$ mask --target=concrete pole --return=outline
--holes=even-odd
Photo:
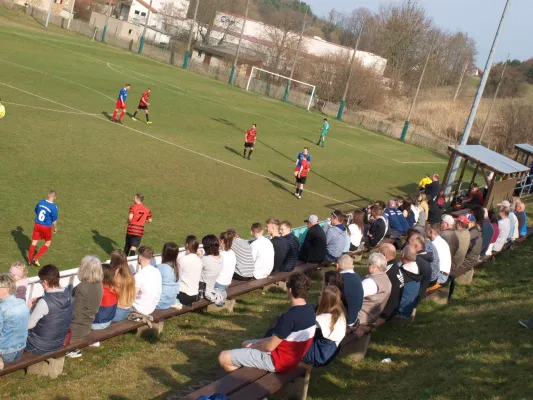
[[[465,74],[468,67],[469,61],[466,62],[464,67],[455,93],[453,101],[455,102],[457,99],[460,92],[460,91],[464,77]]]
[[[308,12],[308,7],[306,7],[306,8],[302,24],[302,28],[298,42],[297,47],[290,74],[290,80],[287,82],[284,95],[283,101],[287,101],[289,92],[290,91],[291,81],[294,75],[294,74],[298,60],[304,33],[306,25],[306,19]]]
[[[112,12],[112,7],[111,0],[109,0],[108,5],[109,10],[106,16],[106,19],[104,27],[102,33],[101,42],[104,43],[110,16]]]
[[[74,13],[74,9],[75,3],[76,0],[72,0],[72,5],[71,7],[69,19],[67,25],[67,30],[71,29],[70,28],[71,22],[73,18]]]
[[[247,0],[245,11],[244,19],[240,35],[236,52],[236,54],[232,67],[228,83],[233,86],[233,81],[234,79],[239,57],[244,33],[248,15],[249,8],[249,4],[250,0]]]
[[[146,37],[147,26],[148,26],[151,14],[152,2],[152,0],[150,0],[149,7],[147,12],[147,16],[143,31],[140,42],[138,52],[138,54],[142,54]]]
[[[507,0],[500,22],[495,35],[494,39],[486,64],[485,69],[472,106],[470,114],[464,129],[460,144],[461,146],[467,144],[480,102],[491,70],[494,57],[499,41],[501,35],[501,31],[503,27],[511,4],[511,0]],[[444,184],[445,186],[445,195],[448,196],[460,165],[460,158],[454,156],[453,165],[447,180]]]
[[[45,24],[45,28],[48,28],[49,22],[51,15],[52,8],[53,4],[53,0],[50,0],[48,12],[47,17]]]
[[[188,42],[186,51],[183,64],[183,69],[187,69],[188,65],[188,62],[191,56],[191,52],[190,49],[191,47],[194,30],[196,23],[197,14],[200,0],[194,0],[196,1],[195,8],[189,34]]]

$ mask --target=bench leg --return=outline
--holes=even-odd
[[[51,358],[36,364],[28,366],[26,373],[32,375],[43,376],[48,377],[51,379],[55,379],[62,374],[64,365],[65,357],[59,358]]]
[[[364,359],[366,355],[368,348],[370,342],[371,334],[369,333],[360,338],[342,346],[340,350],[340,355],[349,359],[352,361],[360,361]]]
[[[262,288],[262,292],[264,293],[272,289],[276,290],[280,290],[284,292],[287,292],[287,288],[286,283],[285,281],[279,281],[281,282],[274,283],[266,286]]]
[[[303,376],[299,377],[288,383],[279,391],[272,396],[269,396],[269,399],[282,400],[306,400],[307,396],[310,379],[310,370]]]
[[[210,312],[218,312],[224,310],[228,310],[228,312],[233,312],[236,303],[236,299],[226,299],[224,305],[225,306],[220,307],[214,304],[212,304],[207,307],[207,311]]]
[[[164,321],[159,321],[161,322],[152,322],[152,328],[147,325],[146,325],[137,329],[137,335],[143,338],[147,338],[151,336],[154,337],[159,337],[163,330],[164,325]]]
[[[470,285],[473,279],[474,271],[474,269],[471,269],[464,274],[456,278],[455,279],[455,283],[461,285]]]
[[[441,305],[445,305],[448,304],[449,293],[449,289],[446,287],[441,287],[431,294],[423,299],[422,301],[427,302],[433,302]]]

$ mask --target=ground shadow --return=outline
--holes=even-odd
[[[289,189],[286,185],[275,180],[269,179],[269,181],[272,185],[278,189],[285,191],[291,194],[292,195],[295,193]],[[278,180],[280,180],[284,182],[291,183],[288,181],[283,177],[282,176],[272,172],[273,171],[268,171]]]
[[[92,230],[93,237],[92,237],[95,244],[99,245],[100,247],[106,254],[110,254],[118,245],[119,244],[112,239],[108,237],[102,235],[96,230]]]
[[[230,151],[232,153],[241,157],[243,157],[243,154],[239,152],[239,151],[233,148],[226,146],[224,146],[226,150]]]
[[[110,114],[106,111],[102,111],[102,115],[104,115],[110,122],[112,119],[112,115]]]
[[[308,138],[301,136],[299,136],[300,138],[308,142],[316,145],[316,141],[315,143],[313,140],[311,140]]]
[[[13,231],[12,229],[11,234],[18,247],[18,248],[23,259],[27,261],[27,252],[29,248],[31,243],[31,239],[24,233],[24,229],[20,226],[17,226]]]
[[[223,118],[211,118],[212,120],[225,125],[233,128],[239,131],[240,132],[242,132],[242,130],[234,123],[230,121]]]
[[[388,192],[388,194],[394,197],[399,196],[397,195],[412,196],[416,196],[418,192],[418,185],[415,183],[412,183],[408,184],[391,188],[392,190]]]
[[[279,151],[273,147],[262,141],[258,139],[257,142],[260,143],[266,147],[270,149],[281,156],[291,161],[294,161],[295,163],[295,158],[292,158]]]

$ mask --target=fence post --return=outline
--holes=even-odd
[[[410,124],[408,120],[406,120],[402,132],[400,139],[401,141],[405,141],[406,137],[409,127]]]

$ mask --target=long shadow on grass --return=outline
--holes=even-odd
[[[279,182],[271,180],[268,181],[275,187],[279,189],[287,192],[291,194],[292,195],[293,193],[287,186]],[[287,179],[282,176],[271,171],[269,171],[275,178],[284,182],[290,183]]]
[[[239,131],[240,132],[242,132],[242,130],[234,123],[230,121],[223,118],[211,118],[212,120],[220,123],[233,128]]]
[[[108,237],[102,235],[96,230],[92,230],[93,238],[94,243],[100,246],[103,251],[107,254],[110,254],[118,245],[119,244],[112,239]]]
[[[238,157],[243,157],[243,155],[237,150],[233,148],[227,147],[229,146],[224,146],[226,150],[227,150],[234,154],[240,156]]]
[[[23,259],[28,261],[27,258],[27,252],[31,243],[31,241],[29,237],[24,233],[24,229],[20,226],[18,226],[13,230],[12,229],[11,234],[19,249],[21,256]]]

